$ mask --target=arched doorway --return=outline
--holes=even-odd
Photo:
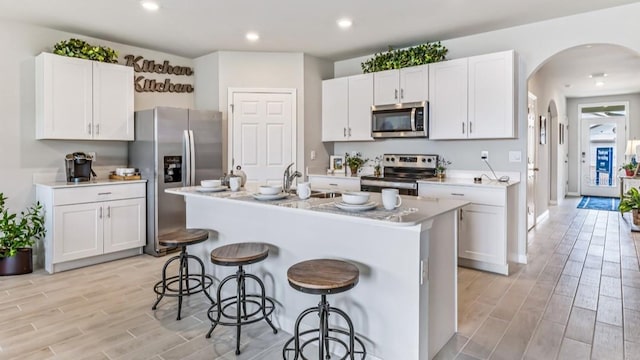
[[[620,45],[606,44],[586,44],[563,50],[549,57],[529,76],[527,86],[529,91],[537,96],[537,114],[546,116],[546,143],[540,139],[541,125],[545,122],[535,121],[537,160],[536,168],[540,169],[537,173],[534,188],[536,213],[534,219],[539,219],[547,213],[549,205],[562,202],[565,196],[580,196],[580,146],[578,114],[578,102],[629,101],[633,110],[634,105],[640,107],[640,79],[637,75],[640,71],[640,55],[635,51]],[[631,125],[627,132],[627,139],[640,138],[640,114],[630,113]]]

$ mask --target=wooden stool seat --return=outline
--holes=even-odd
[[[180,229],[164,234],[158,236],[158,241],[160,245],[171,247],[186,246],[195,244],[199,243],[208,239],[209,235],[209,231],[204,229]]]
[[[231,244],[219,247],[215,249],[211,252],[211,262],[218,265],[229,266],[240,266],[255,263],[263,260],[268,257],[269,247],[262,243],[256,243],[250,242],[248,243],[243,243]]]
[[[343,292],[352,288],[359,282],[359,269],[354,265],[344,261],[328,259],[314,259],[295,264],[288,269],[287,275],[290,285],[296,289],[303,292],[315,294],[326,294]]]
[[[292,337],[285,342],[282,353],[284,359],[289,359],[292,354],[294,359],[308,359],[305,349],[312,349],[308,346],[316,342],[318,354],[317,359],[331,359],[331,342],[338,348],[338,352],[345,355],[339,359],[362,360],[366,359],[366,349],[362,341],[356,336],[353,323],[346,312],[338,308],[332,307],[327,300],[327,295],[346,291],[354,287],[359,282],[359,269],[354,265],[345,261],[329,259],[313,259],[295,264],[288,269],[287,274],[290,285],[296,290],[307,293],[321,295],[321,300],[317,305],[302,311],[296,320]],[[317,315],[319,322],[319,327],[305,330],[300,329],[303,319],[312,314]],[[347,325],[348,329],[329,327],[329,316],[339,316]]]

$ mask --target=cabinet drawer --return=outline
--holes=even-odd
[[[474,187],[443,185],[436,185],[423,184],[419,184],[419,196],[438,198],[457,199],[469,201],[476,204],[480,204],[498,206],[506,206],[506,189],[490,189]]]
[[[343,177],[317,176],[309,176],[309,180],[312,189],[326,189],[346,191],[360,191],[360,179],[357,177],[349,178]]]
[[[133,184],[123,184],[88,186],[82,186],[70,188],[55,189],[53,195],[54,206],[83,203],[123,199],[140,197],[144,197],[146,192],[145,183],[137,183]]]

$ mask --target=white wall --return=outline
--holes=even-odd
[[[35,140],[35,56],[44,51],[49,53],[55,43],[72,37],[84,39],[93,44],[108,46],[119,52],[121,63],[125,54],[134,54],[158,61],[167,60],[176,65],[185,66],[193,66],[191,60],[177,56],[77,35],[46,28],[5,21],[0,21],[0,40],[4,49],[0,58],[0,78],[2,82],[0,89],[0,109],[2,110],[0,138],[0,152],[3,156],[3,175],[0,179],[0,191],[9,197],[8,206],[15,211],[22,210],[36,198],[33,183],[34,173],[58,173],[63,178],[64,168],[63,158],[66,154],[75,151],[97,151],[97,166],[110,168],[125,165],[127,160],[127,142],[109,141],[87,141]],[[149,93],[135,94],[135,109],[149,108],[158,105],[184,107],[193,107],[193,94]],[[172,77],[172,82],[191,83],[194,77]],[[155,76],[146,74],[147,79]],[[164,79],[164,74],[157,77]]]
[[[333,143],[322,143],[322,118],[321,114],[322,88],[322,80],[333,78],[333,63],[329,61],[313,57],[305,54],[304,57],[304,90],[305,95],[304,100],[304,127],[303,131],[304,135],[304,160],[309,173],[321,173],[326,169],[329,162],[329,157],[333,152]],[[311,151],[315,151],[316,157],[313,161],[310,156]]]
[[[195,108],[202,110],[220,110],[219,66],[218,61],[219,56],[218,51],[210,54],[202,56],[193,60],[194,65],[195,83]]]
[[[637,20],[637,14],[640,14],[640,3],[627,5],[495,31],[442,41],[449,50],[448,58],[452,59],[512,49],[519,55],[517,89],[518,111],[515,119],[518,124],[518,138],[514,140],[437,142],[433,141],[400,141],[404,143],[391,142],[386,146],[381,146],[382,141],[370,144],[348,143],[335,144],[336,153],[341,153],[347,150],[360,150],[377,153],[384,151],[402,151],[435,152],[446,155],[454,161],[452,168],[460,169],[483,170],[483,165],[478,159],[480,150],[489,150],[491,162],[495,169],[511,171],[516,168],[521,174],[521,178],[526,180],[526,162],[518,163],[509,163],[507,159],[507,150],[518,150],[526,154],[526,133],[527,127],[526,100],[527,78],[551,56],[565,49],[588,43],[610,43],[625,46],[636,51],[640,51],[640,24]],[[526,254],[526,186],[519,186],[519,253]],[[335,63],[335,73],[337,77],[361,73],[360,63],[371,56],[356,58]],[[548,179],[540,179],[544,183],[548,183]]]

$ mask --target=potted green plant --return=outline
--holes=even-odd
[[[345,154],[345,162],[350,169],[351,171],[351,176],[357,176],[358,170],[369,160],[364,158],[360,152],[356,152],[358,153],[352,153],[351,155],[348,153]]]
[[[620,169],[622,170],[623,169],[625,170],[626,176],[634,176],[637,165],[636,163],[630,162],[631,163],[626,163],[622,165]]]
[[[619,211],[623,214],[630,211],[632,212],[632,220],[634,225],[640,225],[640,211],[639,213],[640,205],[640,192],[636,187],[632,187],[623,195],[618,207]]]
[[[15,275],[29,273],[33,271],[32,249],[31,247],[37,239],[43,238],[46,232],[44,225],[44,218],[42,205],[38,202],[19,214],[11,213],[7,207],[6,202],[7,198],[4,193],[0,193],[0,276],[7,275]]]

